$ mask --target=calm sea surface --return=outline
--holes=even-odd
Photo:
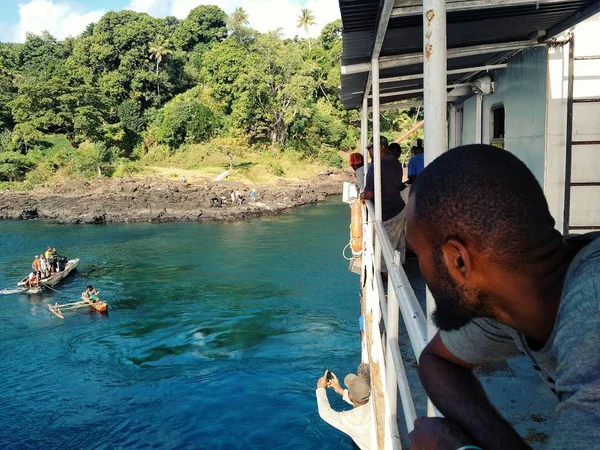
[[[352,449],[352,441],[320,420],[317,411],[314,391],[317,379],[327,367],[342,377],[360,362],[358,283],[340,254],[348,239],[349,208],[335,200],[326,204],[301,208],[279,217],[229,224],[146,224],[95,226],[70,226],[39,222],[0,222],[0,448],[64,449],[117,448],[223,448]],[[34,296],[10,293],[18,279],[28,274],[33,254],[43,252],[47,244],[55,246],[61,254],[82,259],[77,273],[59,287],[60,292],[49,292]],[[76,301],[88,283],[98,288],[110,307],[108,316],[83,310],[67,313],[62,321],[47,310],[47,303]],[[339,397],[330,391],[333,407],[346,408]]]

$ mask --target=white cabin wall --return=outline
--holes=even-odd
[[[510,60],[506,69],[494,71],[491,75],[495,83],[495,92],[483,97],[482,118],[482,143],[490,143],[490,113],[493,106],[503,103],[505,110],[505,148],[523,160],[543,186],[544,179],[546,118],[546,48],[540,47],[526,50]],[[471,144],[476,142],[476,125],[475,120],[477,96],[472,96],[463,103],[463,125],[462,144]]]
[[[492,75],[495,85],[494,93],[483,97],[482,132],[482,143],[490,143],[490,115],[492,107],[503,103],[505,110],[505,129],[504,148],[514,154],[526,164],[543,187],[544,181],[545,151],[546,143],[546,95],[547,51],[544,46],[525,50],[509,61],[507,69],[495,71]]]

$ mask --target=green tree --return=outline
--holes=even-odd
[[[155,41],[155,43],[151,45],[149,49],[152,56],[156,62],[157,91],[157,95],[160,96],[160,85],[159,70],[159,66],[162,61],[163,57],[172,54],[171,44],[168,39],[165,39],[159,36],[159,40]]]
[[[315,84],[311,74],[313,67],[311,62],[303,60],[302,50],[292,42],[284,42],[274,33],[269,33],[258,38],[248,59],[244,72],[235,83],[237,95],[233,110],[238,125],[258,140],[269,140],[273,146],[284,147],[288,133],[288,128],[297,116],[306,114],[315,89]]]
[[[176,48],[186,51],[190,51],[199,44],[209,45],[216,42],[222,41],[227,36],[227,16],[223,10],[216,6],[206,5],[202,5],[193,9],[189,14],[187,18],[179,23],[172,36],[172,41]]]
[[[198,102],[176,99],[168,104],[157,118],[153,126],[153,133],[157,142],[168,145],[171,148],[177,148],[186,143],[197,143],[202,142],[208,139],[213,135],[214,127],[214,116],[211,110],[206,106]]]
[[[227,24],[230,35],[232,38],[245,45],[249,44],[253,40],[255,39],[256,32],[253,30],[246,27],[249,25],[249,17],[247,12],[241,7],[237,7],[229,17]]]
[[[312,12],[309,8],[302,8],[301,13],[298,17],[297,24],[297,28],[304,28],[305,32],[308,42],[309,48],[309,52],[311,49],[311,44],[309,32],[309,27],[315,25],[315,20],[316,18]]]
[[[23,181],[27,172],[34,168],[35,164],[26,156],[12,152],[0,152],[0,181]]]

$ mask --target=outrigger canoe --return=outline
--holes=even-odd
[[[73,271],[74,271],[77,266],[79,262],[79,259],[75,259],[73,260],[69,260],[65,266],[64,270],[53,274],[50,277],[39,280],[39,287],[49,286],[51,287],[57,285]],[[30,291],[28,283],[28,276],[27,276],[17,283],[18,287],[26,291]]]
[[[99,312],[107,312],[108,307],[106,302],[100,300],[92,301],[84,296],[82,294],[82,301],[78,302],[69,303],[63,304],[55,303],[54,305],[48,304],[48,308],[53,314],[64,320],[63,311],[71,310],[75,310],[84,307],[88,307]]]

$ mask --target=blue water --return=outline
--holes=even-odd
[[[130,224],[103,226],[71,226],[39,222],[0,222],[0,353],[0,448],[193,448],[353,449],[352,441],[319,419],[314,392],[316,380],[327,367],[342,376],[360,363],[358,283],[340,254],[347,241],[349,209],[337,201],[298,209],[282,216],[230,224]],[[18,279],[27,274],[34,254],[42,252],[47,245],[55,245],[61,254],[82,259],[77,273],[59,287],[60,291],[29,296],[9,293]],[[66,312],[64,321],[49,313],[47,303],[77,301],[86,284],[97,286],[110,308],[108,316],[88,311]],[[338,395],[329,392],[334,408],[346,408]]]

